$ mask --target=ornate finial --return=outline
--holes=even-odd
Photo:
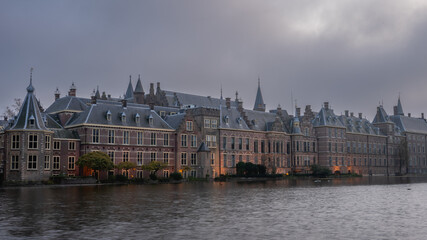
[[[258,87],[260,87],[260,77],[258,75]]]
[[[130,83],[131,81],[131,74],[129,77]]]
[[[99,91],[99,85],[97,85],[97,91]]]
[[[140,80],[140,74],[138,74],[138,80]]]
[[[235,94],[236,96],[236,102],[238,99],[238,92],[237,90]]]
[[[220,95],[221,93],[220,98],[221,99],[223,99],[223,95],[222,84],[220,86]]]
[[[33,69],[31,66],[30,73],[30,83],[28,87],[27,88],[28,93],[29,92],[33,92],[34,90],[34,88],[32,84],[32,75]]]

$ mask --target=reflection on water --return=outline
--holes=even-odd
[[[323,180],[319,183],[304,179],[255,182],[199,183],[152,185],[57,186],[10,188],[0,188],[0,235],[2,239],[24,238],[44,239],[117,239],[121,238],[160,239],[287,239],[424,239],[427,234],[426,218],[427,214],[427,181],[423,178],[360,178]]]

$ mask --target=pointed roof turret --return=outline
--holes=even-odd
[[[99,86],[97,86],[97,91],[96,89],[95,97],[96,99],[100,99],[101,98],[99,90]]]
[[[129,76],[129,84],[126,92],[124,98],[127,99],[133,99],[133,88],[131,80],[131,76]]]
[[[138,93],[144,93],[144,92],[141,81],[140,76],[141,75],[138,75],[138,79],[135,89],[135,91],[133,92]]]
[[[35,89],[32,84],[32,73],[33,69],[31,68],[30,80],[30,84],[27,88],[27,94],[24,100],[20,110],[18,114],[15,119],[14,123],[10,130],[19,130],[23,129],[30,130],[47,130],[41,115],[39,103],[34,94]]]
[[[256,98],[253,111],[254,110],[256,111],[260,111],[264,112],[265,110],[265,106],[262,95],[260,87],[260,78],[258,78],[258,86]]]
[[[399,95],[397,107],[397,115],[404,115],[404,114],[400,98],[400,95]]]
[[[381,105],[377,107],[377,112],[372,123],[378,123],[391,122],[388,115],[387,114],[384,109],[382,105]]]

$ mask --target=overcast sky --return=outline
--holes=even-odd
[[[256,92],[258,75],[261,79],[261,87],[267,109],[274,109],[279,104],[292,114],[291,91],[301,109],[309,103],[316,112],[324,101],[329,101],[336,114],[341,114],[347,109],[356,113],[361,112],[371,120],[375,114],[377,105],[382,101],[386,110],[390,115],[400,93],[405,115],[409,112],[416,117],[427,110],[427,0],[378,0],[266,1],[229,1],[182,1],[75,1],[8,1],[0,0],[0,113],[18,97],[24,99],[29,81],[30,68],[34,66],[33,81],[37,95],[45,108],[53,102],[56,86],[64,97],[71,84],[75,82],[78,96],[87,97],[99,85],[100,90],[117,97],[124,94],[131,74],[135,86],[137,75],[141,74],[144,90],[148,92],[149,82],[160,82],[162,89],[218,97],[222,85],[224,96],[234,98],[236,89],[246,108],[253,108]]]

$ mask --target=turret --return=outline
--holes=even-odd
[[[262,95],[260,87],[260,80],[258,77],[258,86],[256,98],[253,110],[258,111],[266,112],[265,111],[266,107],[265,106]]]
[[[68,95],[69,96],[75,97],[76,95],[76,88],[74,82],[72,82],[72,86],[71,84]]]

